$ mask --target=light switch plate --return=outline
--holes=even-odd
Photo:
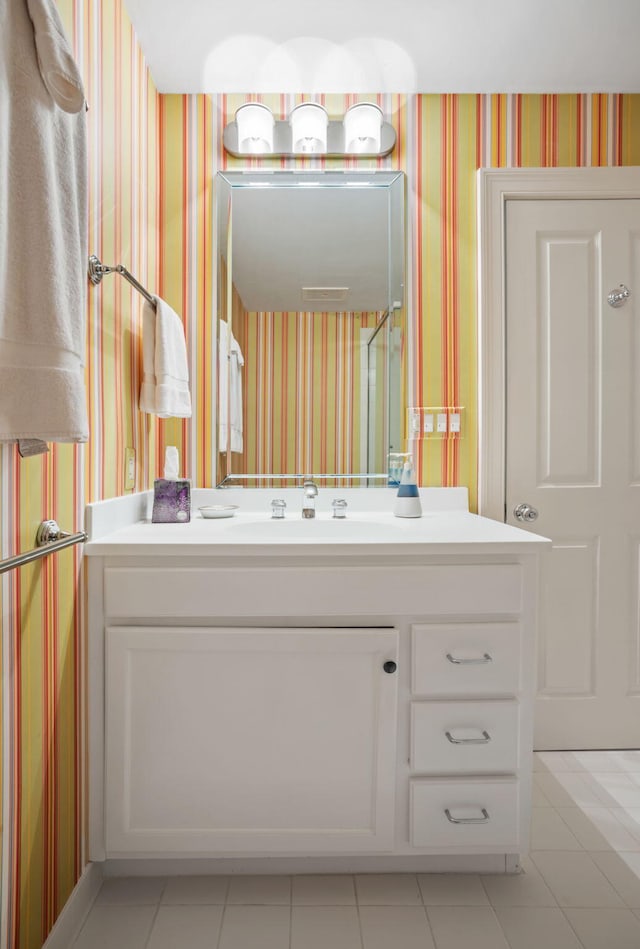
[[[135,487],[136,473],[135,466],[136,457],[134,448],[125,448],[125,479],[124,490],[133,490]]]

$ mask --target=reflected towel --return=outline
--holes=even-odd
[[[183,325],[181,319],[163,299],[154,296],[155,309],[146,301],[143,310],[143,378],[139,402],[140,411],[155,414],[162,418],[174,417],[187,418],[192,415],[186,345]]]
[[[219,402],[219,452],[227,452],[228,434],[230,430],[230,450],[237,453],[243,452],[243,412],[241,368],[244,364],[244,359],[238,343],[224,320],[219,323],[219,378],[218,382]]]

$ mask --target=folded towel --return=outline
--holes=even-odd
[[[37,438],[44,441],[81,442],[89,438],[83,364],[85,358],[87,227],[87,134],[82,83],[72,57],[54,0],[13,0],[0,6],[0,214],[0,441]]]
[[[186,346],[182,321],[172,308],[160,298],[154,296],[155,309],[146,301],[143,310],[143,378],[139,402],[139,410],[165,418],[171,417],[188,418],[192,414]]]
[[[65,35],[60,16],[53,0],[27,0],[27,8],[34,27],[35,41],[38,63],[43,82],[53,99],[60,108],[69,113],[78,113],[86,106],[82,80]]]
[[[226,321],[219,321],[219,408],[218,412],[219,426],[218,451],[227,452],[228,435],[230,431],[230,447],[232,452],[243,453],[243,409],[241,368],[244,364],[244,359],[239,345],[229,328]]]

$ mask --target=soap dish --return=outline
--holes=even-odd
[[[232,517],[235,513],[239,506],[239,505],[230,504],[228,505],[213,505],[201,506],[198,508],[202,517],[207,519]]]

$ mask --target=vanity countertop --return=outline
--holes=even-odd
[[[449,489],[420,489],[424,512],[422,518],[397,518],[389,511],[394,496],[389,492],[353,489],[320,489],[316,518],[307,520],[301,517],[301,491],[297,489],[252,489],[217,491],[213,489],[193,492],[191,521],[186,524],[153,524],[148,517],[150,491],[138,496],[137,509],[131,496],[127,499],[131,520],[113,515],[119,498],[89,506],[87,522],[90,539],[84,548],[87,556],[194,556],[257,557],[271,555],[329,557],[339,555],[375,556],[379,554],[408,556],[533,553],[551,543],[547,538],[491,519],[472,514],[467,510],[466,489]],[[222,503],[240,505],[233,517],[205,520],[197,510],[200,505]],[[287,500],[287,517],[282,521],[272,520],[269,501],[276,496]],[[348,501],[347,516],[344,520],[331,517],[331,499],[344,496]]]

